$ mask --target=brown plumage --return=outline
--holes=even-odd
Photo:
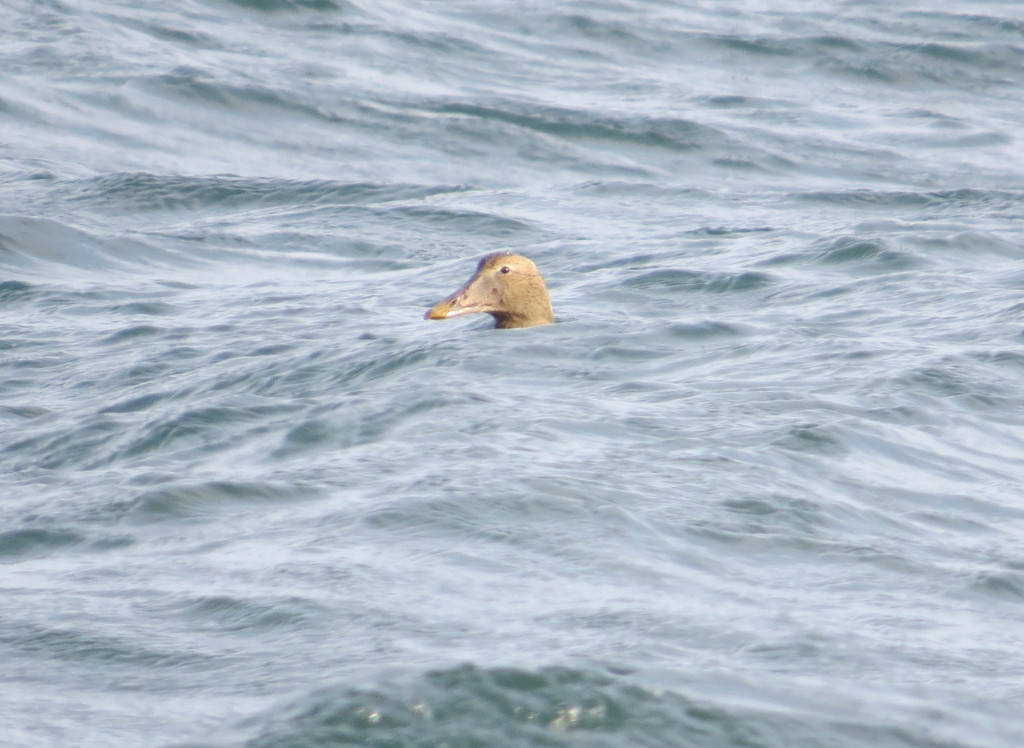
[[[481,259],[475,273],[463,287],[437,304],[425,314],[425,319],[443,319],[475,313],[489,313],[495,318],[497,328],[517,328],[548,324],[555,320],[546,285],[540,273],[532,261],[522,256],[497,251]]]

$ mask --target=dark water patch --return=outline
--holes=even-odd
[[[206,405],[189,408],[183,412],[168,416],[160,413],[152,420],[123,440],[114,452],[106,456],[105,460],[116,460],[162,453],[172,450],[199,451],[210,454],[239,446],[245,440],[261,433],[268,428],[267,417],[280,415],[291,410],[294,406],[244,406]],[[219,382],[215,387],[220,387],[223,382]]]
[[[180,99],[193,105],[199,104],[205,108],[214,107],[231,113],[246,114],[262,113],[267,115],[304,116],[315,118],[325,118],[324,112],[313,106],[297,102],[288,92],[253,83],[248,85],[229,84],[199,68],[185,65],[163,74],[147,79],[141,79],[138,85],[163,98]]]
[[[223,44],[217,36],[202,32],[196,29],[186,29],[181,26],[175,27],[163,24],[151,18],[137,19],[121,16],[116,19],[121,25],[141,32],[158,40],[168,42],[177,46],[194,47],[198,49],[214,50],[223,48]]]
[[[0,407],[0,413],[7,414],[18,419],[32,420],[38,418],[51,414],[52,410],[40,406],[24,405],[20,405],[10,406],[4,405]]]
[[[907,111],[903,114],[908,118],[914,120],[920,120],[926,122],[933,128],[948,131],[962,131],[969,128],[969,123],[964,119],[931,109],[920,108]]]
[[[647,40],[634,25],[607,18],[598,18],[580,13],[556,14],[552,19],[549,31],[555,29],[566,34],[562,37],[561,32],[556,37],[568,38],[576,37],[597,43],[589,46],[586,56],[596,58],[607,58],[609,45],[616,47],[642,51]],[[572,52],[576,55],[581,54],[581,50],[574,48]]]
[[[137,385],[147,387],[162,376],[170,375],[181,371],[183,366],[175,366],[172,357],[165,360],[136,363],[124,369],[119,384],[125,388]],[[194,358],[198,356],[182,356],[183,361]],[[121,395],[118,394],[112,397],[116,398]]]
[[[941,738],[942,731],[915,717],[910,728],[906,718],[894,714],[891,720],[847,711],[843,716],[821,713],[805,704],[789,706],[759,699],[746,701],[743,686],[693,696],[662,689],[650,690],[634,683],[628,672],[585,670],[558,666],[536,669],[463,667],[432,671],[366,687],[338,686],[318,691],[259,720],[258,734],[245,743],[252,748],[293,748],[316,745],[384,746],[462,746],[469,748],[500,746],[563,748],[617,748],[621,746],[718,746],[828,745],[850,748],[867,744],[891,746],[961,745]],[[927,712],[923,705],[913,711]]]
[[[449,29],[436,30],[423,24],[414,29],[398,25],[370,22],[354,22],[347,19],[340,24],[325,20],[322,26],[335,32],[359,38],[372,38],[375,42],[382,41],[415,56],[418,64],[425,64],[438,72],[452,73],[451,65],[457,66],[455,74],[468,71],[480,72],[491,67],[500,53],[493,44],[487,44],[487,37],[482,35],[468,35],[455,32]],[[402,107],[392,107],[396,116],[403,116]]]
[[[966,149],[985,148],[1011,144],[1014,139],[1012,134],[1002,131],[986,131],[950,137],[933,137],[928,139],[927,143],[937,148]]]
[[[1017,44],[981,41],[965,35],[960,40],[884,41],[863,36],[827,34],[815,36],[706,34],[700,38],[703,43],[780,65],[802,63],[811,64],[818,70],[890,85],[911,85],[939,81],[954,85],[1004,83],[1010,80],[996,77],[979,77],[977,72],[1018,72],[1024,57],[1024,50]]]
[[[937,528],[941,532],[951,532],[961,534],[973,534],[986,535],[992,532],[992,528],[987,519],[980,516],[972,517],[961,513],[945,511],[938,509],[928,509],[909,512],[906,517],[916,523],[933,528]]]
[[[132,342],[140,338],[150,338],[155,336],[159,336],[166,332],[163,328],[150,325],[137,325],[121,330],[104,338],[101,342],[105,344],[115,344],[119,343]]]
[[[150,393],[148,394],[123,400],[102,409],[99,413],[132,413],[146,410],[163,401],[169,397],[169,393]]]
[[[809,555],[835,563],[847,562],[851,557],[876,554],[875,550],[858,543],[842,540],[828,533],[825,526],[819,524],[823,518],[823,514],[813,522],[804,522],[808,517],[782,512],[769,521],[761,522],[749,518],[738,521],[732,519],[728,523],[699,521],[692,524],[686,531],[689,536],[702,542],[709,541],[723,548],[730,548],[751,554],[763,554],[775,558]]]
[[[583,195],[597,195],[602,197],[634,199],[648,201],[662,200],[675,202],[690,200],[697,201],[709,198],[709,193],[705,190],[678,185],[661,185],[647,181],[639,182],[609,179],[595,179],[582,182],[573,187],[573,191]],[[616,263],[625,261],[619,258],[615,258]]]
[[[281,13],[291,11],[302,11],[335,12],[347,10],[353,7],[350,3],[339,0],[219,0],[222,2],[248,10],[270,13]]]
[[[336,427],[323,419],[314,418],[305,421],[292,428],[284,438],[284,444],[275,451],[275,457],[282,457],[311,449],[317,449],[334,443],[337,431]]]
[[[726,140],[721,131],[691,120],[666,118],[631,118],[602,116],[579,110],[548,108],[537,108],[527,111],[516,111],[511,102],[503,108],[464,104],[446,104],[435,108],[439,113],[472,117],[480,119],[507,123],[528,130],[532,130],[570,140],[586,140],[628,144],[683,151],[709,147]]]
[[[277,356],[295,351],[297,345],[289,343],[279,343],[260,346],[247,355],[256,357],[267,356]]]
[[[31,284],[19,281],[5,281],[0,283],[0,304],[4,305],[11,304],[32,298],[35,294],[35,287]]]
[[[381,441],[397,432],[410,423],[415,423],[433,411],[445,412],[463,398],[456,399],[436,396],[414,396],[404,393],[386,399],[382,397],[373,402],[362,396],[356,399],[348,398],[328,417],[323,415],[306,419],[288,431],[281,445],[272,453],[275,458],[282,459],[307,452],[328,449],[345,449]]]
[[[508,237],[526,231],[534,231],[535,227],[528,222],[491,213],[422,206],[399,206],[385,209],[386,217],[399,220],[413,220],[418,224],[436,224],[440,229],[455,224],[461,230],[477,233],[488,233],[495,236]]]
[[[777,108],[782,103],[776,100],[744,95],[726,94],[699,97],[696,99],[710,107],[721,109],[746,109],[755,110]]]
[[[886,210],[907,209],[928,209],[932,212],[948,215],[962,214],[972,219],[976,218],[978,210],[983,208],[992,211],[1019,209],[1024,202],[1024,192],[1009,190],[987,190],[964,188],[929,192],[901,191],[882,191],[859,189],[844,191],[814,191],[789,193],[788,197],[795,201],[821,203],[838,207],[875,207]]]
[[[768,226],[752,226],[748,227],[740,226],[701,226],[687,231],[684,233],[689,236],[726,237],[740,236],[759,233],[770,233],[777,232],[779,229]]]
[[[931,87],[938,84],[960,88],[970,86],[985,87],[1010,85],[1024,60],[1024,48],[1017,45],[962,36],[960,40],[937,41],[933,38],[919,41],[872,41],[858,39],[853,49],[823,46],[816,50],[808,48],[806,52],[819,70],[841,76],[906,88]]]
[[[978,44],[972,40],[962,44],[932,42],[904,46],[899,48],[901,52],[907,52],[941,64],[949,64],[956,68],[968,66],[989,70],[1007,69],[1018,73],[1024,63],[1024,45]]]
[[[252,365],[261,367],[269,375],[278,369],[297,365],[295,360],[286,356],[297,350],[298,344],[294,342],[263,343],[261,338],[253,339],[251,335],[241,336],[240,328],[218,329],[209,328],[205,333],[215,333],[225,339],[232,346],[228,348],[217,346],[201,349],[190,347],[176,347],[168,350],[165,357],[169,360],[187,360],[206,355],[206,364],[212,365],[235,360],[242,362],[248,359],[272,359]],[[280,312],[269,310],[270,302],[265,302],[261,298],[248,307],[255,314],[266,315],[275,318],[302,315],[310,308],[303,304]],[[314,361],[321,357],[322,352],[317,351],[307,356],[305,360]],[[233,330],[239,333],[240,340],[233,340],[231,334]],[[226,389],[224,382],[214,385],[214,389]],[[220,371],[227,373],[228,369],[220,366]],[[200,337],[192,333],[193,340]],[[253,368],[245,376],[257,370]]]
[[[367,689],[339,687],[315,693],[279,714],[268,717],[260,735],[248,743],[254,748],[274,746],[284,748],[311,745],[403,745],[520,746],[557,746],[577,743],[566,734],[575,731],[597,746],[608,745],[604,738],[622,733],[631,717],[638,728],[643,717],[653,718],[654,714],[629,714],[629,709],[655,697],[633,689],[616,688],[609,677],[561,668],[536,671],[463,667],[429,672],[419,679]]]
[[[743,335],[746,331],[739,326],[712,320],[705,320],[700,322],[690,323],[674,323],[665,328],[664,333],[672,338],[691,341],[704,340],[715,338],[730,338]]]
[[[189,519],[199,519],[215,517],[229,511],[233,507],[257,507],[268,504],[279,504],[303,499],[309,496],[308,488],[296,485],[284,485],[265,482],[246,482],[222,480],[196,482],[181,482],[175,485],[156,488],[141,493],[128,503],[123,513],[134,522],[149,523]]]
[[[169,304],[162,302],[148,302],[141,301],[124,304],[115,304],[108,309],[112,312],[129,315],[160,316],[168,316],[173,315],[178,311],[175,307]]]
[[[987,363],[991,363],[1001,368],[1007,368],[1018,374],[1024,374],[1024,352],[1013,350],[1001,350],[997,351],[974,354],[977,360]],[[1022,305],[1021,312],[1024,313],[1024,305]]]
[[[804,423],[788,427],[784,435],[775,440],[774,444],[783,449],[799,452],[805,452],[836,457],[840,457],[847,453],[848,449],[842,437],[834,432],[833,428],[824,425],[811,423]]]
[[[254,633],[307,628],[322,618],[325,612],[322,607],[304,598],[289,597],[277,599],[262,597],[258,599],[246,599],[222,595],[186,599],[179,601],[144,604],[139,606],[148,612],[162,617],[173,616],[187,623],[189,631],[220,632],[226,633],[245,632]]]
[[[57,220],[32,216],[0,215],[0,264],[21,271],[52,274],[55,268],[69,268],[92,276],[108,274],[113,271],[142,268],[150,272],[155,266],[178,265],[182,259],[174,253],[133,236],[96,234]]]
[[[979,88],[1005,87],[1013,84],[1014,66],[1020,67],[1024,54],[1009,45],[983,45],[985,49],[978,49],[976,43],[971,42],[969,46],[929,42],[924,44],[891,44],[875,50],[873,54],[829,60],[819,66],[822,70],[844,76],[892,86],[919,87],[950,86],[956,88],[975,86]]]
[[[121,431],[120,425],[110,420],[94,418],[77,427],[63,427],[58,430],[29,436],[18,440],[3,448],[0,452],[16,466],[33,464],[45,470],[53,470],[82,464],[94,458],[118,437]]]
[[[1024,517],[1024,508],[1003,501],[996,495],[985,490],[969,493],[955,493],[915,488],[911,486],[890,486],[885,489],[884,499],[888,508],[898,510],[900,514],[924,523],[948,528],[952,527],[961,531],[990,535],[1001,527],[1018,522]]]
[[[14,371],[24,370],[28,374],[32,374],[34,371],[51,369],[67,363],[67,356],[57,354],[43,357],[29,358],[19,358],[12,361],[5,362],[7,367]],[[24,384],[26,380],[9,379],[4,383],[9,386],[15,384],[20,385]],[[21,345],[11,347],[21,348]]]
[[[930,205],[934,202],[927,193],[913,192],[882,192],[860,189],[841,192],[825,191],[818,191],[791,193],[790,196],[793,200],[841,206],[878,206],[890,209],[897,208],[918,208]]]
[[[921,249],[922,253],[928,255],[936,255],[942,253],[957,253],[962,252],[972,254],[983,252],[996,256],[1015,259],[1022,255],[1021,246],[1011,238],[974,231],[960,231],[952,229],[944,231],[925,230],[903,234],[901,240]]]
[[[711,163],[715,166],[725,170],[740,172],[763,172],[768,173],[772,171],[768,164],[747,158],[733,156],[714,158]],[[773,160],[776,166],[789,166],[793,163],[784,159],[774,158]]]
[[[391,404],[382,408],[364,407],[347,410],[343,417],[332,423],[319,420],[306,421],[287,433],[284,439],[284,444],[272,454],[279,459],[302,452],[327,448],[342,449],[379,442],[385,439],[395,427],[420,411],[441,408],[446,403],[435,399],[430,402],[401,407]]]
[[[198,284],[183,281],[170,279],[157,279],[156,281],[157,285],[176,290],[177,291],[189,291],[201,288]]]
[[[196,211],[223,208],[262,207],[300,205],[305,206],[346,206],[386,204],[401,201],[418,201],[437,195],[465,191],[467,187],[446,185],[431,186],[399,183],[390,184],[365,182],[347,183],[328,180],[297,180],[241,177],[232,175],[200,176],[171,176],[137,172],[133,173],[115,173],[70,183],[67,188],[75,200],[93,205],[142,211]]]
[[[674,292],[741,293],[766,287],[775,283],[775,278],[769,274],[752,271],[736,273],[722,273],[667,269],[659,269],[631,277],[622,282],[622,286],[660,292]]]
[[[854,237],[842,237],[831,241],[829,246],[820,252],[817,257],[820,261],[832,264],[855,262],[876,258],[887,251],[883,242],[879,241],[864,240]]]
[[[404,345],[396,350],[396,340],[388,336],[369,341],[369,347],[365,350],[330,363],[328,386],[345,390],[390,378],[401,373],[415,370],[420,363],[449,353],[446,346],[439,346],[428,341],[419,341]]]
[[[943,365],[932,365],[913,370],[899,377],[896,381],[907,386],[912,390],[931,394],[941,397],[957,397],[971,394],[974,390],[973,379],[970,373]]]
[[[980,574],[970,582],[969,589],[980,594],[1018,603],[1024,603],[1024,573],[1017,571],[1003,571],[1001,572]]]
[[[667,358],[673,358],[678,355],[678,351],[673,349],[669,350],[636,345],[627,345],[618,343],[614,344],[597,345],[587,353],[587,358],[594,361],[632,363],[652,361]]]
[[[396,500],[367,512],[361,521],[368,530],[386,531],[390,537],[400,534],[407,537],[440,537],[461,542],[468,538],[487,541],[518,548],[536,546],[543,550],[550,550],[552,542],[567,532],[568,527],[585,515],[579,495],[566,495],[555,481],[547,481],[543,489],[511,479],[504,481],[479,480],[476,476],[461,478],[445,474],[435,474],[415,482],[409,489],[408,494],[437,497],[413,502]],[[514,524],[518,528],[513,532],[509,530]]]
[[[844,236],[827,240],[822,248],[812,253],[812,261],[838,265],[855,265],[861,268],[869,268],[874,271],[887,273],[910,270],[921,265],[922,261],[909,251],[892,249],[883,239],[866,239],[855,236]]]
[[[770,267],[809,263],[837,266],[871,274],[885,274],[911,271],[925,264],[925,259],[910,250],[892,248],[884,239],[862,237],[854,235],[835,237],[819,240],[808,250],[783,252],[759,262],[759,266]],[[820,291],[816,296],[822,298],[850,293],[852,289],[848,287],[836,287]]]
[[[673,401],[692,397],[692,391],[682,390],[675,384],[640,380],[642,381],[624,381],[610,385],[604,390],[611,397],[625,396],[632,400],[637,400],[656,403]]]
[[[102,552],[109,551],[115,551],[127,548],[133,545],[137,542],[135,537],[125,534],[118,534],[116,535],[104,535],[91,540],[88,544],[89,549]]]
[[[753,536],[771,536],[780,538],[811,537],[824,537],[827,527],[836,523],[835,512],[810,499],[776,494],[764,496],[749,496],[726,500],[721,507],[732,515],[738,524],[734,528]],[[780,541],[780,548],[786,544]]]
[[[24,624],[5,622],[0,629],[0,645],[9,655],[40,662],[57,661],[73,668],[88,667],[92,669],[90,676],[95,687],[98,674],[109,675],[106,666],[123,666],[133,672],[138,668],[201,668],[213,666],[209,659],[176,649],[164,650],[139,644],[125,637],[97,635],[75,627],[57,628],[31,623]]]
[[[908,425],[919,425],[927,423],[931,420],[927,410],[909,405],[898,405],[892,407],[867,409],[862,411],[861,415],[868,419],[884,423]],[[871,383],[871,387],[884,386],[884,383],[875,381]]]
[[[913,80],[906,70],[900,67],[889,64],[883,60],[876,59],[871,61],[863,60],[854,61],[835,59],[831,59],[820,64],[821,69],[835,75],[887,86],[892,86],[909,83]]]
[[[830,50],[841,50],[847,52],[858,52],[863,49],[863,45],[856,40],[847,36],[831,35],[822,35],[809,38],[808,42],[817,47]]]
[[[14,530],[0,533],[0,562],[8,562],[17,561],[27,558],[42,557],[70,546],[77,545],[85,541],[85,537],[74,531],[53,529],[29,528],[30,529]]]
[[[982,215],[995,216],[1018,213],[1024,206],[1024,190],[990,189],[986,190],[965,188],[927,193],[945,210],[954,213],[961,207],[971,212],[964,214],[969,218],[976,218],[980,210]]]
[[[223,369],[221,375],[211,385],[213,391],[242,392],[261,397],[283,397],[294,398],[296,393],[323,390],[336,386],[336,379],[331,379],[337,370],[333,368],[326,351],[317,349],[298,358],[271,354],[266,357],[255,355],[256,361],[251,364]],[[210,364],[218,364],[238,359],[249,359],[251,354],[256,354],[259,349],[240,349],[222,350],[211,357]],[[362,358],[362,347],[353,347],[346,359],[358,360]]]
[[[631,254],[627,256],[590,264],[583,263],[577,267],[578,272],[583,273],[590,273],[601,270],[617,268],[628,268],[643,267],[654,262],[661,261],[665,259],[663,255],[654,253],[643,253],[639,254]]]
[[[760,37],[762,38],[735,36],[737,35],[715,35],[705,37],[705,41],[724,46],[729,49],[759,56],[766,56],[787,57],[801,54],[794,39]]]
[[[910,9],[905,12],[905,17],[928,27],[932,34],[948,36],[965,41],[976,39],[980,35],[988,36],[988,32],[1004,33],[1010,41],[1017,42],[1024,37],[1024,21],[1011,17],[965,12],[961,10],[945,10],[937,9]]]

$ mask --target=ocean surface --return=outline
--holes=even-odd
[[[2,747],[142,748],[803,746],[1022,746],[1024,730],[1024,6],[1019,2],[781,2],[309,0],[7,0],[0,8],[0,742]],[[549,281],[557,324],[497,331],[488,315],[425,322],[423,312],[467,280],[481,256],[500,248],[532,257]]]

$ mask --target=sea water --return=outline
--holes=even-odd
[[[6,746],[872,746],[1020,746],[1024,739],[1024,12],[1018,2],[477,2],[301,0],[9,0],[0,14],[0,541],[0,743]],[[530,256],[549,281],[557,324],[503,332],[486,315],[424,322],[423,311],[464,283],[482,255],[500,248]]]

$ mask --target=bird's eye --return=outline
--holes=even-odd
[[[507,266],[502,266],[499,271],[502,274],[506,274],[510,272],[510,268]]]

